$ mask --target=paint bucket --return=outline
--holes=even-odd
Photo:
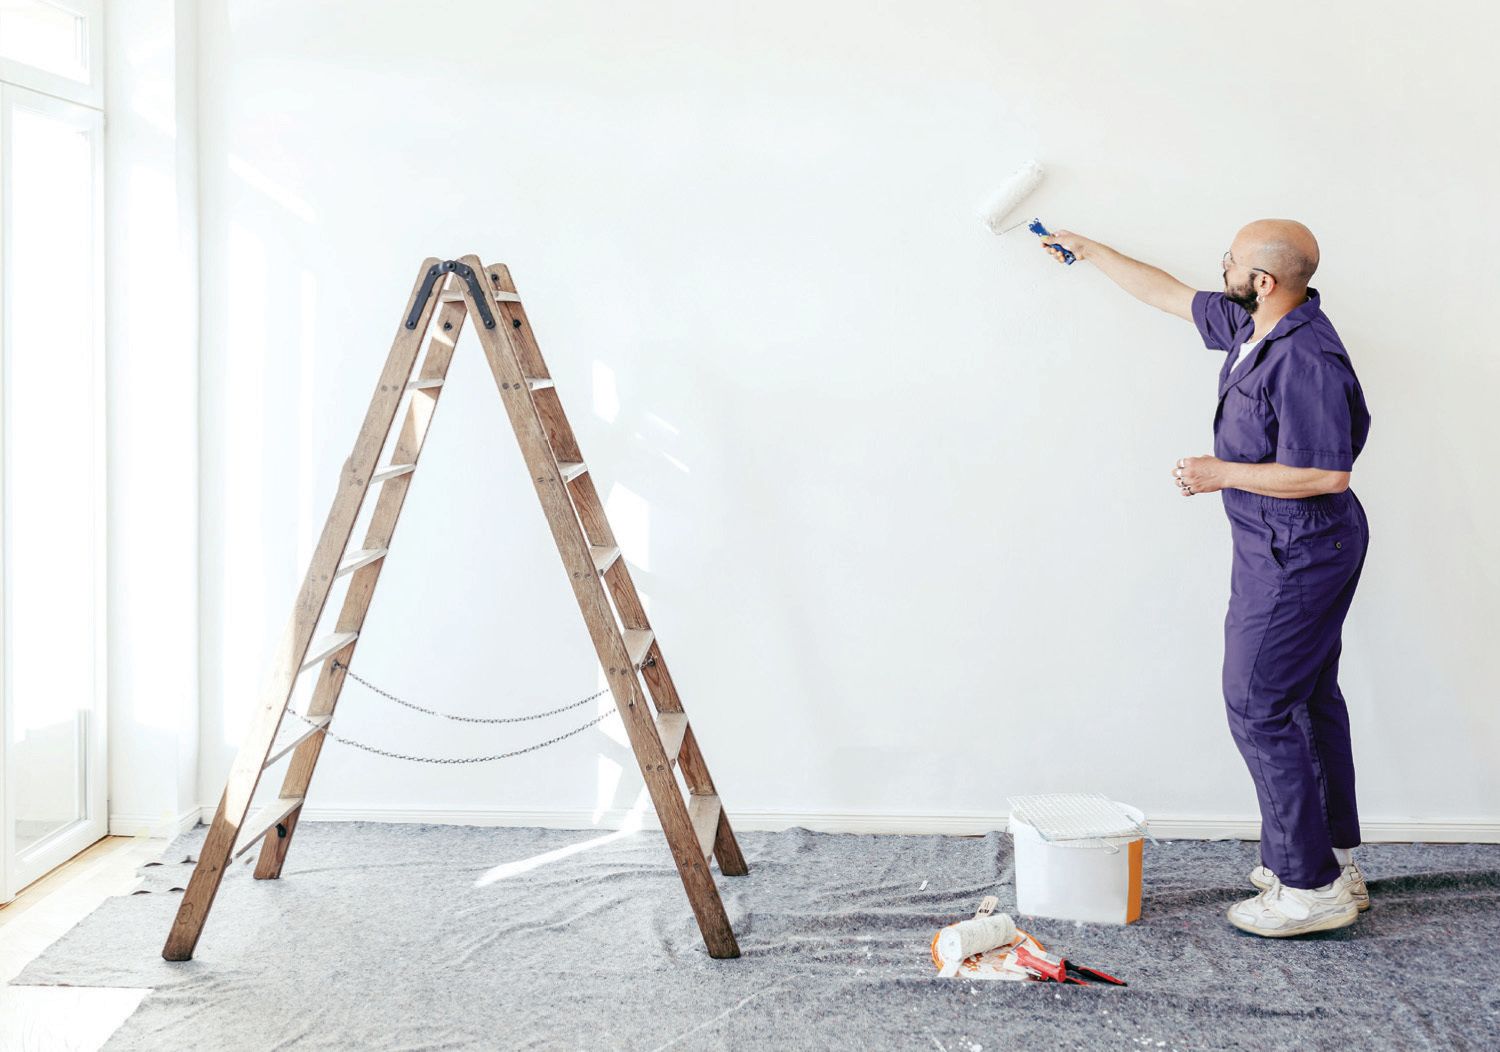
[[[1111,924],[1129,924],[1140,916],[1141,892],[1142,840],[1141,835],[1048,841],[1034,827],[1012,815],[1008,826],[1014,845],[1017,915]],[[1120,803],[1116,805],[1144,829],[1147,825],[1143,812]]]

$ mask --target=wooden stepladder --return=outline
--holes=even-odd
[[[740,952],[708,863],[715,856],[723,875],[744,875],[747,867],[541,354],[507,269],[467,256],[459,260],[424,262],[305,577],[262,693],[163,950],[166,960],[190,960],[229,861],[262,841],[255,878],[279,877],[340,692],[465,319],[472,318],[677,867],[711,957],[736,958]],[[291,752],[279,797],[246,821],[262,773]],[[315,642],[313,638],[336,578],[352,575],[333,633]],[[296,679],[304,672],[318,676],[305,714],[288,714]],[[349,540],[367,494],[378,489],[373,515],[361,547],[351,549]],[[411,395],[388,465],[377,464],[407,392]],[[688,791],[685,798],[674,771],[680,771]],[[277,741],[284,721],[291,733]]]

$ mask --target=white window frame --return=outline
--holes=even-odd
[[[90,79],[87,85],[10,60],[0,60],[0,547],[0,725],[0,903],[107,834],[108,813],[107,722],[107,661],[106,466],[104,261],[103,6],[102,0],[50,0],[88,18]],[[94,662],[93,704],[84,726],[84,817],[18,856],[15,849],[14,768],[8,757],[13,730],[13,707],[11,703],[11,620],[10,481],[8,477],[14,338],[10,301],[13,294],[12,186],[10,181],[13,113],[18,106],[73,125],[91,138],[93,170],[92,259],[80,261],[80,273],[56,277],[87,283],[86,297],[92,312],[92,368],[90,396],[95,424],[92,477],[84,482],[91,491],[94,507],[92,601],[82,605],[78,645]]]
[[[0,81],[101,111],[104,103],[103,73],[104,69],[104,0],[44,0],[48,5],[79,15],[86,20],[87,59],[88,81],[82,82],[8,58],[0,57]]]

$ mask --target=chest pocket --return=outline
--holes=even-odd
[[[1224,460],[1249,463],[1259,463],[1270,459],[1275,452],[1277,424],[1275,416],[1267,402],[1259,393],[1247,394],[1236,388],[1230,388],[1221,404],[1215,431],[1215,455]]]

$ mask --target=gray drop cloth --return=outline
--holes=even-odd
[[[719,880],[744,956],[721,962],[708,958],[659,832],[613,840],[494,883],[479,883],[493,867],[593,839],[598,834],[530,829],[311,822],[300,827],[281,881],[253,881],[250,865],[234,864],[225,879],[193,962],[166,963],[158,955],[191,868],[180,860],[202,843],[203,827],[173,843],[160,866],[146,867],[145,893],[111,899],[26,969],[15,982],[155,988],[109,1044],[109,1050],[757,1049],[917,1050],[1154,1048],[1231,1049],[1500,1049],[1500,846],[1369,846],[1359,852],[1375,906],[1352,928],[1291,940],[1263,940],[1233,930],[1221,914],[1250,890],[1245,877],[1256,861],[1255,844],[1180,842],[1145,847],[1143,917],[1128,928],[1017,918],[1051,950],[1129,981],[1128,989],[936,979],[928,948],[938,927],[969,916],[985,893],[1014,909],[1010,843],[1001,833],[982,838],[747,833],[740,837],[752,874]]]

